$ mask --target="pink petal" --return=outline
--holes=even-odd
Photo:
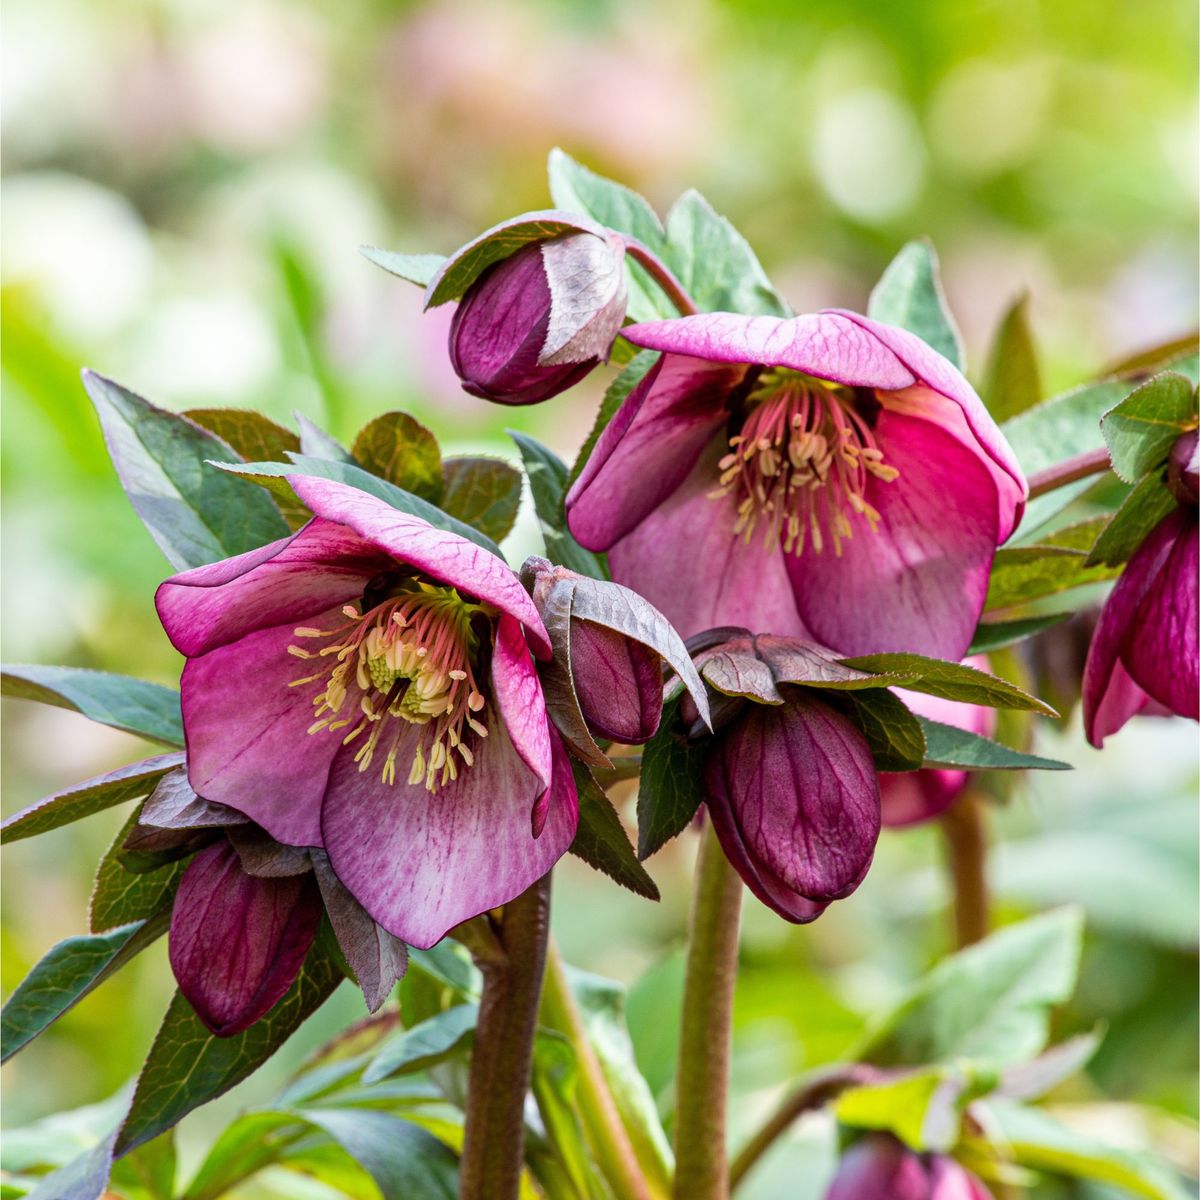
[[[673,355],[664,355],[628,397],[603,432],[565,502],[568,524],[577,541],[590,549],[603,551],[631,530],[668,497],[682,483],[706,445],[725,424],[728,394],[744,376],[744,370]]]
[[[929,1178],[921,1159],[890,1134],[868,1133],[853,1144],[842,1157],[834,1180],[826,1194],[825,1200],[930,1200]]]
[[[586,721],[597,735],[622,744],[642,744],[654,736],[661,718],[663,675],[658,655],[647,646],[617,631],[584,620],[572,621],[570,651],[573,680],[580,707]]]
[[[933,1154],[929,1162],[929,1200],[993,1200],[992,1194],[977,1177],[954,1160],[942,1154]]]
[[[286,478],[303,502],[318,516],[348,527],[397,561],[410,565],[432,578],[441,581],[490,604],[518,620],[529,633],[539,657],[549,658],[551,651],[549,641],[535,607],[513,571],[499,558],[459,535],[434,528],[425,521],[394,509],[380,500],[345,484],[311,476],[293,475]]]
[[[422,730],[414,725],[399,748],[396,785],[383,785],[375,769],[360,773],[353,761],[353,745],[345,749],[334,764],[323,812],[324,843],[338,878],[374,918],[393,935],[414,946],[427,949],[459,923],[515,898],[549,871],[574,838],[578,815],[576,794],[569,770],[556,773],[543,833],[535,840],[530,827],[530,813],[541,784],[525,765],[499,723],[476,746],[475,765],[461,770],[457,779],[431,794],[422,783],[406,785],[404,770]]]
[[[552,760],[549,725],[541,684],[521,627],[517,620],[506,614],[499,617],[492,658],[491,697],[497,707],[499,720],[489,719],[490,715],[485,709],[484,722],[491,734],[497,725],[504,723],[515,748],[525,764],[541,782],[539,793],[550,785],[552,772]]]
[[[818,555],[809,544],[801,555],[785,556],[800,615],[817,640],[847,655],[875,652],[913,652],[958,662],[965,654],[983,609],[996,542],[997,500],[993,479],[979,457],[935,424],[883,409],[875,431],[888,463],[901,472],[891,483],[869,476],[864,499],[880,512],[879,529],[874,533],[854,514],[852,539],[843,542],[839,558],[828,543]]]

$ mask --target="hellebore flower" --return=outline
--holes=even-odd
[[[551,212],[527,215],[489,231],[454,254],[429,286],[430,303],[438,303],[440,281],[482,251],[509,225],[526,224],[540,216],[565,232],[527,243],[511,255],[487,266],[462,294],[449,334],[450,360],[466,392],[502,404],[523,405],[541,402],[571,387],[605,359],[624,318],[626,306],[624,247],[621,237],[581,217]]]
[[[852,1145],[842,1157],[835,1177],[826,1194],[825,1200],[992,1200],[991,1193],[977,1177],[946,1155],[935,1153],[916,1154],[889,1133],[868,1133]]]
[[[664,353],[607,426],[566,500],[569,527],[584,547],[607,552],[615,579],[635,584],[686,637],[705,628],[733,623],[811,637],[846,654],[906,650],[958,661],[965,653],[983,607],[994,549],[1010,535],[1022,513],[1028,486],[1009,447],[973,390],[956,368],[913,334],[846,311],[828,311],[789,319],[716,313],[632,326],[621,331],[631,343]]]
[[[1130,559],[1103,607],[1085,664],[1082,689],[1085,733],[1091,745],[1098,747],[1137,713],[1182,716],[1200,720],[1200,645],[1198,641],[1197,579],[1200,536],[1197,433],[1193,430],[1178,439],[1168,460],[1167,480],[1179,504],[1147,536]]]
[[[575,787],[565,750],[550,723],[532,654],[549,658],[551,648],[541,619],[517,577],[501,560],[463,537],[439,530],[349,486],[315,477],[289,476],[289,483],[316,516],[293,536],[248,553],[167,579],[155,596],[159,616],[174,646],[188,658],[181,685],[190,785],[199,795],[247,815],[280,843],[325,849],[335,876],[379,924],[406,943],[428,948],[455,925],[519,895],[549,870],[573,840],[578,814]]]
[[[952,806],[966,787],[969,773],[964,770],[927,768],[909,772],[882,772],[879,778],[883,825],[891,827],[905,826],[934,818]],[[995,710],[899,688],[894,691],[912,711],[923,717],[957,727],[982,736],[991,736],[995,729]],[[965,659],[965,665],[988,671],[990,664],[985,654]]]

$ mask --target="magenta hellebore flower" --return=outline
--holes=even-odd
[[[240,556],[182,573],[163,583],[155,597],[159,616],[174,646],[187,657],[181,687],[190,785],[200,796],[242,812],[284,845],[324,848],[336,877],[385,930],[418,948],[431,946],[456,924],[514,898],[547,872],[571,843],[577,823],[577,798],[569,761],[547,714],[533,656],[550,657],[550,642],[532,601],[511,569],[482,548],[338,482],[297,475],[288,479],[315,518],[292,536]]]
[[[1098,747],[1137,713],[1181,716],[1200,720],[1200,646],[1198,642],[1197,580],[1200,536],[1197,502],[1200,478],[1197,432],[1192,431],[1177,439],[1168,460],[1167,481],[1179,505],[1158,523],[1132,555],[1103,607],[1085,664],[1082,689],[1085,732],[1090,743]]]
[[[911,333],[842,310],[785,319],[716,313],[632,326],[621,332],[631,343],[663,353],[607,426],[566,501],[569,527],[583,546],[608,553],[614,578],[634,584],[686,637],[709,627],[736,624],[814,638],[845,654],[909,650],[956,661],[964,656],[984,604],[994,549],[1011,534],[1022,512],[1028,487],[1011,450],[974,391],[954,366]]]
[[[966,770],[926,768],[911,772],[882,772],[879,777],[883,825],[891,827],[905,826],[934,818],[950,808],[966,787],[969,775]],[[997,718],[993,709],[946,699],[897,687],[895,692],[912,711],[925,718],[957,727],[982,736],[992,736]],[[965,665],[986,671],[991,669],[986,655],[976,655],[964,660]]]
[[[917,1154],[889,1133],[868,1133],[850,1147],[842,1157],[836,1175],[825,1196],[825,1200],[992,1200],[992,1194],[977,1177],[948,1156],[936,1153]]]

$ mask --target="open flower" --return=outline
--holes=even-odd
[[[863,1136],[850,1147],[842,1157],[835,1177],[826,1194],[825,1200],[992,1200],[991,1194],[979,1179],[947,1155],[936,1153],[917,1154],[891,1134],[872,1132]]]
[[[622,335],[663,355],[606,428],[566,501],[569,527],[583,546],[607,552],[615,579],[634,583],[685,635],[731,623],[788,634],[808,634],[846,654],[907,650],[958,661],[964,654],[983,608],[993,555],[1020,518],[1028,488],[1011,450],[969,384],[951,364],[914,335],[849,312],[828,311],[789,319],[717,313],[633,326]]]
[[[1101,611],[1084,669],[1083,688],[1084,726],[1089,741],[1098,747],[1137,713],[1177,715],[1200,720],[1200,647],[1198,640],[1197,580],[1200,536],[1197,502],[1198,489],[1197,434],[1194,430],[1177,440],[1168,464],[1168,481],[1179,505],[1158,523],[1130,558]]]
[[[188,658],[181,684],[189,782],[199,795],[243,812],[282,844],[324,848],[337,877],[380,925],[409,944],[430,947],[454,925],[513,898],[546,873],[572,842],[578,802],[566,753],[549,723],[532,653],[546,658],[551,650],[540,617],[513,571],[488,551],[341,483],[294,475],[288,481],[316,517],[294,535],[255,551],[177,575],[161,586],[155,599],[161,620],[175,647]]]

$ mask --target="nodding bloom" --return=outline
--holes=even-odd
[[[455,924],[512,899],[545,874],[571,843],[577,822],[577,799],[567,755],[549,722],[533,656],[550,657],[550,645],[539,615],[515,574],[494,554],[346,485],[315,477],[290,476],[290,483],[315,517],[294,535],[252,552],[177,575],[159,587],[158,613],[174,646],[188,658],[181,685],[190,785],[199,795],[245,814],[283,844],[324,848],[338,879],[384,929],[413,946],[430,947]]]
[[[1179,504],[1146,537],[1130,559],[1102,609],[1085,664],[1082,689],[1084,724],[1088,741],[1097,748],[1136,714],[1181,716],[1200,720],[1200,645],[1198,641],[1197,582],[1200,534],[1197,501],[1200,479],[1196,430],[1179,437],[1167,462],[1167,482]]]
[[[871,1132],[860,1138],[842,1156],[836,1175],[825,1196],[825,1200],[992,1200],[992,1194],[978,1178],[947,1155],[936,1153],[915,1153],[891,1134]]]
[[[663,353],[607,426],[566,500],[569,527],[583,546],[607,553],[614,578],[635,585],[685,635],[733,623],[810,637],[846,654],[909,650],[957,661],[964,656],[982,610],[995,548],[1012,534],[1023,510],[1028,487],[1011,450],[974,391],[956,368],[916,336],[850,312],[829,311],[788,319],[716,313],[632,326],[621,332],[631,343]]]
[[[879,777],[883,825],[891,827],[900,827],[932,819],[950,808],[966,788],[970,774],[966,770],[925,768],[910,772],[882,772]],[[896,687],[895,694],[901,697],[908,708],[922,717],[954,726],[982,736],[991,736],[995,731],[996,717],[994,709],[946,699]],[[965,659],[965,665],[985,671],[991,670],[987,655],[977,655]]]

